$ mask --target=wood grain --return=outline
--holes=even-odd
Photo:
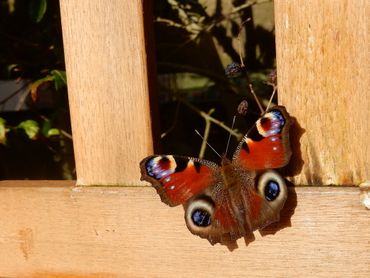
[[[356,185],[370,179],[370,147],[368,141],[368,135],[370,128],[370,123],[369,64],[369,33],[367,29],[369,21],[369,1],[364,0],[332,1],[307,1],[301,0],[297,1],[275,0],[276,38],[279,100],[297,120],[299,126],[303,129],[300,144],[301,158],[297,157],[293,164],[303,165],[301,171],[296,171],[295,176],[292,180],[295,184],[326,185],[332,184],[341,185]]]
[[[138,164],[140,159],[153,152],[149,101],[149,90],[144,27],[143,2],[138,0],[130,1],[113,0],[108,2],[101,0],[85,0],[77,1],[65,0],[60,2],[69,98],[78,183],[82,185],[113,185],[126,184],[137,185],[140,176]],[[150,14],[145,14],[150,19]]]
[[[275,277],[367,277],[370,272],[370,242],[368,236],[370,232],[370,212],[361,205],[358,188],[343,188],[327,187],[319,188],[303,187],[290,190],[289,197],[280,223],[269,227],[263,236],[255,232],[256,239],[247,246],[243,240],[239,240],[237,249],[230,251],[224,246],[218,245],[212,246],[206,241],[190,234],[184,223],[182,206],[171,208],[161,203],[153,188],[145,187],[73,187],[74,183],[42,182],[42,186],[38,186],[37,181],[29,182],[0,182],[0,277],[7,277]]]

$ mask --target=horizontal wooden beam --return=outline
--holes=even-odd
[[[368,277],[370,270],[370,242],[368,237],[370,233],[370,212],[361,205],[358,188],[310,187],[291,188],[288,201],[282,213],[281,222],[268,228],[263,235],[255,232],[255,240],[246,245],[243,239],[237,242],[238,247],[231,251],[226,247],[219,245],[212,246],[206,241],[190,234],[184,223],[182,207],[171,208],[161,203],[153,188],[147,187],[75,187],[74,182],[0,181],[0,277],[191,277],[246,277]]]

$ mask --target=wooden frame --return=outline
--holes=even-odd
[[[369,214],[359,202],[358,190],[354,188],[316,187],[301,187],[290,190],[288,202],[282,213],[282,222],[269,227],[265,236],[255,233],[256,239],[247,246],[241,238],[237,243],[240,247],[231,252],[224,246],[219,245],[212,246],[205,240],[190,234],[184,223],[182,207],[171,208],[162,204],[154,190],[148,187],[75,187],[73,182],[21,181],[0,183],[0,195],[2,199],[0,206],[0,241],[0,276],[7,277],[188,277],[229,277],[368,277],[370,253],[368,237],[369,231]]]
[[[265,236],[256,235],[256,239],[247,246],[242,239],[238,241],[239,248],[231,252],[224,246],[211,246],[208,242],[190,234],[184,225],[182,207],[170,208],[162,204],[152,188],[140,185],[138,161],[151,152],[153,148],[149,99],[150,78],[148,78],[147,35],[144,26],[149,8],[140,1],[62,0],[61,4],[62,20],[78,179],[77,183],[66,181],[4,181],[0,183],[0,227],[0,277],[216,277],[244,277],[248,276],[267,277],[367,277],[370,270],[369,213],[360,202],[358,187],[299,187],[292,189],[280,223],[269,227]],[[369,150],[366,133],[370,128],[364,119],[369,119],[369,98],[362,95],[368,91],[366,13],[368,5],[366,1],[289,1],[275,0],[278,72],[281,101],[296,118],[301,130],[296,136],[300,145],[301,155],[295,157],[296,170],[300,172],[292,179],[299,184],[347,184],[356,185],[369,178]],[[115,187],[118,185],[133,185],[129,187]],[[99,185],[90,187],[80,185]]]

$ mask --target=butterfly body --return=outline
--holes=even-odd
[[[283,178],[273,169],[282,167],[288,163],[291,153],[288,134],[290,119],[284,107],[278,106],[268,110],[256,123],[245,136],[235,152],[232,160],[223,157],[220,165],[210,161],[190,157],[169,155],[152,155],[142,160],[140,164],[142,179],[150,182],[157,191],[163,202],[170,206],[183,205],[185,210],[185,221],[187,226],[192,233],[208,239],[211,244],[233,241],[241,237],[250,235],[254,230],[261,229],[269,224],[278,220],[280,212],[287,197],[287,189]]]

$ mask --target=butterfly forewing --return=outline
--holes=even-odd
[[[153,155],[142,160],[140,164],[141,172],[141,179],[150,182],[155,187],[163,202],[171,206],[183,204],[195,195],[197,195],[210,185],[217,183],[218,177],[217,173],[219,166],[212,162],[195,158],[167,155]]]
[[[253,127],[247,133],[238,146],[233,158],[238,163],[245,168],[250,170],[271,169],[280,168],[284,166],[289,162],[291,155],[291,150],[289,140],[289,129],[291,120],[285,108],[281,106],[275,106],[267,111],[263,116],[258,119]]]

